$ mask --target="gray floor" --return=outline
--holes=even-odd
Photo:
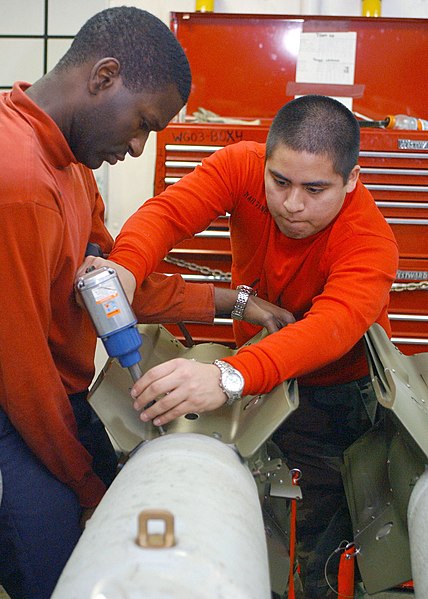
[[[410,599],[415,596],[411,593],[395,592],[383,592],[375,595],[365,595],[365,599]],[[0,599],[9,599],[9,597],[0,585]]]

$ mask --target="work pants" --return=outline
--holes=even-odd
[[[352,541],[353,537],[352,527],[341,475],[343,452],[372,426],[375,418],[377,402],[369,378],[356,381],[331,387],[299,387],[299,406],[274,434],[273,440],[280,449],[289,468],[299,468],[302,474],[299,484],[302,491],[302,500],[297,502],[297,539],[296,550],[301,576],[305,599],[337,599],[337,575],[340,552],[334,553],[343,540]]]
[[[61,572],[81,534],[80,521],[82,511],[76,494],[49,471],[31,451],[11,423],[4,411],[0,409],[0,470],[3,486],[0,507],[0,582],[12,599],[49,599]],[[86,392],[70,396],[78,427],[79,439],[94,458],[93,469],[108,486],[113,481],[117,464],[116,455],[103,426],[86,400]]]

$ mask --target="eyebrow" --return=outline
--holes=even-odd
[[[162,127],[158,120],[156,118],[149,120],[151,130],[156,132],[160,131],[166,127]]]
[[[159,131],[163,129],[160,124],[158,118],[154,115],[153,114],[141,113],[140,117],[148,126],[150,131]]]
[[[169,120],[164,121],[160,119],[160,117],[155,114],[150,114],[148,119],[151,126],[151,130],[157,132],[162,130],[166,128],[169,123],[170,123],[171,119]]]
[[[305,182],[300,185],[307,186],[321,186],[325,187],[330,185],[331,184],[329,181],[325,180],[320,180],[316,181],[310,182]],[[290,179],[278,172],[272,169],[268,169],[271,174],[278,178],[291,183],[291,179]]]

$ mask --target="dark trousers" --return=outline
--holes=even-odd
[[[0,469],[3,485],[0,507],[0,582],[12,599],[49,599],[61,572],[81,534],[80,522],[81,510],[77,496],[72,490],[52,475],[26,445],[4,412],[0,408]],[[94,456],[93,468],[107,485],[112,481],[116,471],[116,455],[103,426],[86,400],[86,392],[70,397],[78,425],[79,438],[90,454]]]
[[[370,381],[368,377],[350,383],[329,387],[299,388],[299,406],[275,433],[272,439],[283,454],[289,468],[299,468],[303,474],[299,482],[302,492],[302,500],[297,503],[297,553],[305,599],[329,599],[338,596],[330,589],[329,584],[337,591],[337,574],[339,553],[333,554],[343,540],[353,541],[353,532],[341,475],[344,450],[348,447],[371,427],[375,417],[376,401]]]

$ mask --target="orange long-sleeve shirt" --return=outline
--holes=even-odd
[[[112,239],[104,225],[104,206],[91,171],[77,162],[57,125],[23,93],[28,84],[16,83],[11,93],[0,94],[0,260],[1,278],[0,341],[0,404],[27,444],[53,474],[73,489],[79,497],[82,506],[91,507],[97,504],[105,490],[104,485],[91,469],[91,457],[76,438],[76,421],[67,395],[85,390],[93,378],[96,335],[87,315],[75,302],[73,287],[76,270],[82,261],[88,241],[98,243],[107,254],[111,249]],[[152,322],[180,320],[183,308],[187,314],[193,310],[197,320],[213,320],[213,287],[199,286],[191,293],[179,276],[170,278],[156,275],[145,283],[137,295],[134,307],[141,321]]]
[[[236,355],[226,359],[242,372],[245,378],[244,392],[252,394],[264,392],[288,378],[297,377],[304,385],[332,385],[357,379],[368,372],[361,336],[376,321],[390,332],[387,310],[390,290],[398,264],[398,250],[392,231],[381,214],[368,190],[359,182],[355,190],[347,195],[340,213],[327,228],[305,239],[289,239],[279,231],[267,207],[264,186],[265,145],[252,142],[242,142],[224,148],[203,161],[202,165],[158,196],[148,201],[126,222],[111,254],[111,258],[131,270],[140,281],[152,271],[164,255],[179,242],[206,228],[219,214],[230,213],[232,260],[232,285],[245,284],[253,286],[262,298],[287,308],[295,315],[297,322],[266,338],[258,344],[243,348]],[[258,330],[246,322],[233,322],[238,346],[253,336]]]

